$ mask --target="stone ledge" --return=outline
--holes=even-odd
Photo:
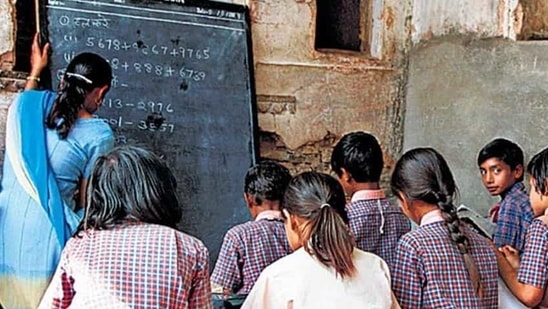
[[[268,114],[278,115],[287,113],[291,114],[295,114],[296,110],[296,101],[297,101],[295,96],[273,95],[257,95],[257,107],[259,113]]]

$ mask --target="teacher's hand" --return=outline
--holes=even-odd
[[[50,44],[46,43],[43,47],[40,47],[39,38],[40,34],[36,33],[34,37],[31,49],[31,60],[30,58],[31,65],[31,69],[30,76],[39,77],[42,71],[48,64],[50,48]]]

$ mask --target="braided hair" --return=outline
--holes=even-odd
[[[110,66],[107,61],[97,54],[91,53],[81,53],[75,57],[69,64],[66,69],[59,87],[57,96],[52,109],[48,115],[46,122],[47,127],[51,129],[56,129],[60,137],[64,139],[67,137],[78,116],[79,111],[83,108],[87,94],[97,87],[101,87],[110,84],[112,80],[112,71]]]
[[[435,150],[431,148],[415,148],[405,153],[397,162],[391,179],[391,188],[394,194],[399,196],[401,194],[411,200],[420,200],[428,204],[436,205],[440,209],[451,240],[454,242],[462,256],[474,289],[476,293],[479,297],[483,297],[484,293],[479,270],[471,255],[469,239],[463,230],[453,202],[458,192],[453,176],[447,163],[443,157]]]

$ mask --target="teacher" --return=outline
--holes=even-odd
[[[3,245],[0,254],[0,304],[5,308],[36,308],[57,266],[62,249],[80,222],[87,181],[96,158],[110,150],[114,143],[113,132],[107,124],[92,115],[97,111],[110,87],[112,76],[111,66],[101,57],[92,53],[83,53],[74,57],[67,67],[61,79],[57,93],[47,90],[40,91],[32,90],[38,86],[40,73],[48,65],[49,43],[41,49],[36,35],[32,46],[31,59],[31,70],[25,89],[9,108],[6,126],[6,147],[0,191],[0,241]]]

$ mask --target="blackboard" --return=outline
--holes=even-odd
[[[94,52],[106,58],[112,66],[114,77],[111,89],[97,115],[109,123],[115,133],[117,144],[129,144],[144,147],[165,158],[176,174],[183,210],[183,218],[178,228],[203,240],[209,250],[212,262],[216,259],[223,235],[229,227],[247,220],[249,216],[243,198],[243,181],[246,170],[257,161],[256,123],[249,20],[247,8],[243,6],[205,1],[196,1],[197,5],[188,1],[80,0],[49,0],[46,6],[48,25],[47,29],[52,48],[50,68],[55,88],[67,64],[76,54],[86,51]]]

